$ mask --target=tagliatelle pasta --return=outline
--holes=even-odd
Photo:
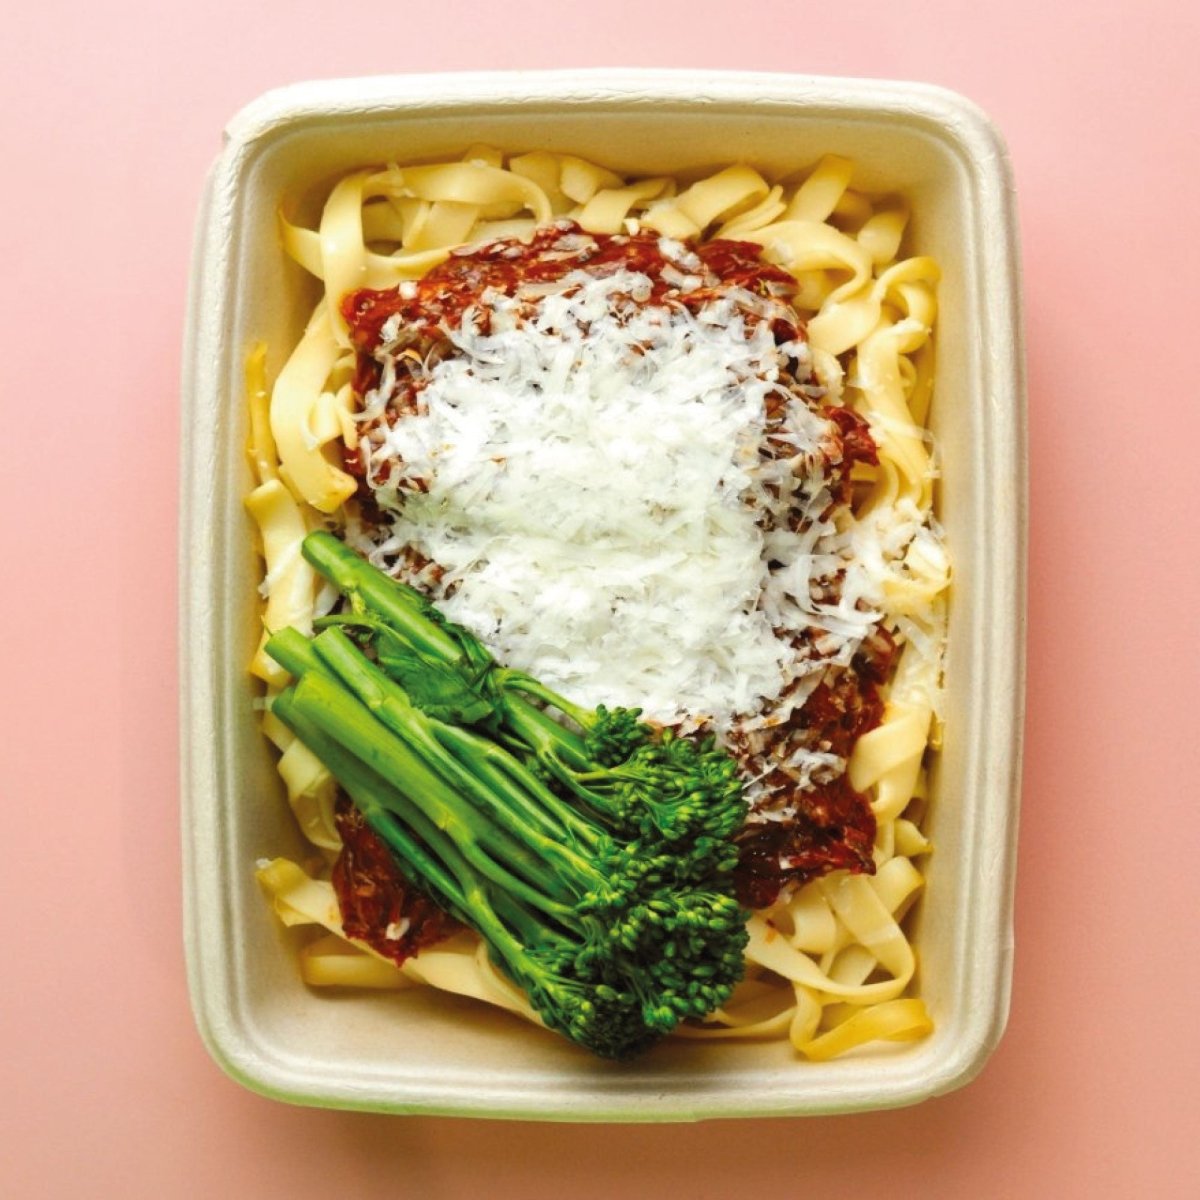
[[[922,887],[921,861],[931,848],[922,830],[928,748],[938,737],[948,562],[932,511],[935,468],[926,426],[932,386],[937,264],[927,256],[899,257],[908,213],[903,202],[853,189],[853,163],[831,154],[797,180],[771,183],[750,166],[736,163],[700,180],[630,179],[574,156],[537,152],[511,155],[477,145],[460,161],[362,170],[335,184],[315,230],[280,219],[284,248],[325,287],[306,328],[268,392],[262,352],[250,357],[251,459],[258,482],[246,503],[262,537],[266,631],[293,626],[307,633],[324,604],[318,579],[299,553],[302,537],[321,523],[359,529],[353,501],[360,484],[343,454],[366,464],[383,453],[377,415],[356,388],[355,355],[343,301],[361,289],[409,288],[458,249],[509,239],[528,241],[558,220],[589,235],[609,237],[651,232],[662,241],[676,288],[689,292],[688,246],[726,239],[760,247],[763,260],[790,273],[815,397],[849,412],[867,428],[878,461],[856,460],[848,480],[853,492],[837,535],[866,582],[854,583],[843,562],[832,577],[844,592],[815,604],[815,622],[846,661],[879,629],[893,649],[879,691],[882,719],[857,737],[841,769],[853,791],[867,797],[875,834],[859,870],[824,870],[807,879],[798,867],[774,897],[750,916],[746,978],[731,998],[705,1022],[680,1028],[679,1037],[786,1039],[808,1059],[826,1059],[873,1041],[920,1038],[932,1025],[916,990],[917,960],[904,920]],[[315,986],[397,987],[420,983],[472,997],[537,1020],[525,998],[495,969],[478,939],[463,931],[397,966],[344,935],[332,883],[285,860],[260,864],[259,877],[282,921],[325,930],[301,954],[304,979]],[[280,771],[301,830],[327,862],[338,850],[334,782],[319,760],[267,712],[264,729],[281,752]],[[251,668],[274,694],[287,675],[259,649]],[[766,716],[730,727],[748,745],[774,718]],[[787,807],[761,800],[754,816],[766,827]],[[816,748],[803,770],[832,769]]]

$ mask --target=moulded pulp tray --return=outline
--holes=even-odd
[[[1024,428],[1016,233],[1008,163],[1001,140],[986,118],[959,96],[921,85],[767,75],[622,71],[380,78],[299,85],[265,95],[233,119],[207,186],[198,228],[185,355],[181,571],[185,929],[192,1003],[202,1036],[221,1066],[249,1087],[292,1102],[392,1111],[573,1120],[650,1121],[848,1111],[908,1103],[955,1088],[978,1072],[1002,1031],[1008,1007],[1023,670]],[[808,165],[828,151],[853,157],[858,187],[903,193],[912,204],[911,249],[936,256],[943,270],[934,417],[944,459],[939,508],[955,562],[945,744],[934,778],[927,891],[916,917],[921,989],[937,1028],[924,1042],[871,1048],[829,1063],[799,1061],[786,1044],[667,1042],[630,1065],[596,1061],[559,1039],[464,1001],[418,989],[390,995],[316,995],[299,981],[294,938],[280,929],[252,878],[257,858],[303,853],[254,712],[255,688],[245,669],[257,639],[257,564],[242,499],[250,488],[241,369],[250,343],[265,338],[273,373],[296,338],[316,292],[279,246],[275,213],[282,195],[303,197],[316,215],[322,193],[340,174],[365,164],[455,156],[474,143],[573,152],[630,173],[684,172],[741,160],[777,176]]]

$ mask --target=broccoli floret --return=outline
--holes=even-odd
[[[736,764],[710,737],[698,741],[640,723],[638,710],[597,708],[592,715],[519,673],[501,670],[499,682],[504,723],[534,762],[587,808],[629,834],[676,843],[694,843],[705,836],[727,842],[742,825],[745,811]],[[552,708],[569,717],[584,733],[581,739],[550,715]],[[533,704],[529,696],[541,701],[543,708]]]
[[[350,598],[351,612],[320,623],[327,627],[310,641],[293,629],[270,638],[267,651],[298,678],[275,702],[274,712],[330,769],[411,878],[451,914],[480,933],[497,965],[524,990],[546,1025],[604,1057],[623,1058],[645,1049],[686,1019],[703,1017],[725,1001],[744,971],[745,915],[732,895],[733,837],[744,813],[734,763],[709,741],[694,742],[643,723],[636,709],[581,710],[521,674],[501,668],[473,636],[441,618],[423,597],[375,570],[327,534],[307,538],[304,555]]]

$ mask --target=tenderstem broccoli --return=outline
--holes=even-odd
[[[746,917],[733,895],[734,838],[744,810],[734,762],[714,745],[656,730],[631,709],[582,709],[522,673],[502,667],[476,638],[442,617],[425,597],[372,567],[327,533],[306,538],[304,555],[349,601],[348,611],[327,619],[311,641],[294,629],[276,633],[266,649],[296,680],[274,702],[274,712],[324,762],[411,879],[452,915],[481,934],[495,963],[526,993],[545,1024],[603,1057],[623,1058],[643,1050],[688,1018],[703,1018],[724,1002],[742,975]]]

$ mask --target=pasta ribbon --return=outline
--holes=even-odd
[[[301,975],[305,983],[315,987],[340,987],[357,989],[400,990],[414,986],[414,982],[392,964],[359,949],[335,934],[327,934],[304,946],[300,952]]]
[[[342,842],[335,824],[336,782],[321,762],[299,739],[293,739],[280,756],[277,769],[286,786],[290,806],[300,829],[309,842],[320,848],[335,851],[340,849]]]
[[[833,212],[848,187],[854,171],[854,161],[844,157],[830,154],[823,157],[796,190],[794,195],[786,210],[785,219],[808,222],[825,222]]]
[[[828,290],[808,326],[808,337],[813,348],[835,356],[855,345],[873,326],[873,317],[877,319],[869,295],[857,296],[870,284],[873,262],[869,253],[854,239],[832,227],[815,221],[786,219],[740,235],[745,239],[763,245],[766,258],[785,267],[802,281],[805,273],[830,271],[848,274],[848,278]]]
[[[819,955],[827,952],[836,944],[838,932],[836,918],[826,899],[814,882],[800,888],[785,910],[786,920],[790,922],[793,931],[788,939],[797,950]]]
[[[923,511],[929,511],[932,501],[932,469],[923,431],[913,424],[907,406],[899,363],[901,354],[921,343],[929,330],[914,321],[907,319],[890,326],[881,326],[868,336],[858,350],[853,371],[868,405],[868,416],[875,439],[896,469],[897,498],[907,496]]]
[[[256,871],[256,878],[270,899],[275,913],[285,926],[319,925],[344,938],[340,912],[332,882],[313,879],[297,864],[287,859],[277,858],[260,864]]]
[[[742,984],[726,1004],[712,1013],[704,1024],[693,1026],[682,1026],[675,1032],[679,1036],[696,1039],[739,1039],[743,1040],[786,1037],[796,1018],[796,1003],[793,995],[775,985],[762,981],[749,981]]]
[[[266,345],[260,342],[253,347],[245,362],[244,383],[250,418],[250,440],[248,450],[254,472],[261,485],[278,478],[278,459],[270,427],[270,393],[267,387],[265,369]]]
[[[362,212],[368,184],[379,177],[370,172],[358,172],[341,180],[333,189],[323,211],[319,232],[328,328],[337,344],[349,347],[349,337],[345,320],[340,311],[341,297],[366,285],[367,269]]]
[[[749,166],[737,165],[729,167],[695,183],[674,198],[651,207],[642,219],[644,224],[668,237],[689,238],[697,236],[710,224],[728,219],[740,212],[757,204],[768,196],[770,188],[760,175]]]
[[[711,224],[728,219],[736,213],[762,201],[768,196],[770,188],[758,172],[744,164],[729,167],[706,179],[698,181],[681,194],[675,202],[677,209],[701,231]]]
[[[263,645],[271,632],[292,626],[311,634],[313,598],[316,586],[316,575],[301,555],[301,544],[308,531],[300,507],[279,479],[271,479],[254,490],[246,499],[246,506],[259,528],[266,567],[263,587],[267,596],[266,610],[263,617],[264,632],[250,668],[252,673],[271,685],[280,686],[287,680],[287,673],[264,652]]]
[[[560,216],[570,211],[576,203],[561,188],[562,157],[542,150],[529,153],[515,156],[509,160],[509,169],[515,174],[530,181],[544,194],[554,216]]]
[[[833,1029],[814,1039],[797,1047],[809,1060],[822,1061],[844,1054],[850,1050],[877,1040],[905,1041],[918,1039],[928,1034],[933,1026],[923,1002],[918,999],[897,999],[855,1013]]]
[[[870,256],[877,267],[890,263],[896,258],[908,220],[907,207],[895,206],[871,215],[865,220],[857,234],[857,239]]]
[[[624,182],[619,175],[586,160],[570,155],[560,158],[559,188],[566,197],[582,205],[589,203],[602,189],[613,190],[623,188]]]
[[[872,805],[877,821],[894,819],[903,811],[912,795],[927,742],[932,713],[930,709],[894,703],[889,705],[881,724],[860,737],[853,750],[848,769],[851,786],[862,793],[874,788],[876,795]]]
[[[463,243],[467,240],[480,215],[480,206],[454,201],[439,201],[420,205],[414,218],[405,231],[402,240],[405,249],[412,251],[430,250]]]
[[[327,458],[323,447],[336,438],[338,430],[319,420],[325,384],[341,354],[341,348],[332,335],[330,319],[326,305],[317,306],[300,342],[277,377],[271,399],[270,424],[281,463],[280,474],[297,496],[325,514],[335,512],[356,490],[355,480]]]
[[[617,234],[621,231],[633,208],[640,203],[657,197],[665,191],[668,183],[665,178],[645,180],[628,187],[608,188],[595,192],[579,211],[576,218],[583,229],[593,233]]]
[[[823,877],[819,882],[838,918],[862,948],[871,953],[883,968],[893,976],[893,982],[907,984],[915,969],[915,959],[910,944],[867,876],[845,874]]]
[[[513,172],[476,162],[459,162],[397,169],[396,184],[403,194],[411,194],[422,200],[455,202],[460,204],[481,206],[486,214],[509,216],[523,208],[528,209],[537,223],[544,223],[552,220],[553,214],[545,193],[530,180]]]
[[[782,198],[783,189],[776,184],[760,202],[748,210],[730,218],[717,231],[716,238],[743,239],[749,233],[775,221],[786,209],[786,205]]]
[[[823,995],[864,1003],[893,998],[902,992],[912,974],[915,963],[909,963],[903,971],[894,978],[864,985],[842,984],[824,971],[807,955],[796,949],[758,914],[753,914],[748,921],[750,939],[746,954],[748,960],[785,978]],[[837,913],[843,920],[848,913],[857,927],[866,930],[874,940],[885,943],[890,956],[895,948],[889,938],[885,940],[873,918],[878,901],[871,892],[871,914],[859,913],[854,901],[866,904],[857,889],[852,896],[830,897]],[[862,879],[847,875],[846,879]]]

